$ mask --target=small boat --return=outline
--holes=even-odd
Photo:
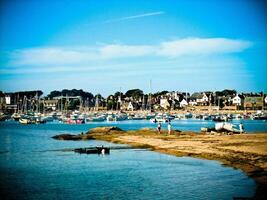
[[[106,147],[101,146],[103,147],[98,147],[84,148],[80,148],[74,149],[74,152],[82,154],[84,153],[85,154],[110,154],[110,148]]]
[[[132,120],[142,120],[146,119],[146,116],[145,116],[141,114],[135,114],[132,118]]]
[[[19,120],[21,116],[19,113],[13,113],[11,117],[12,118],[16,121],[20,121]]]
[[[158,117],[150,119],[150,122],[155,123],[165,123],[170,122],[170,119],[169,118]]]
[[[106,120],[106,116],[104,115],[99,115],[101,116],[97,116],[89,117],[85,119],[87,124],[88,121],[89,122],[102,122]]]
[[[155,117],[155,114],[148,114],[145,116],[147,121],[148,120],[149,120]]]
[[[128,118],[127,114],[121,113],[115,115],[116,121],[121,121],[129,119]]]
[[[44,118],[40,117],[36,117],[35,120],[36,125],[37,124],[41,124],[46,123],[46,120]]]
[[[254,120],[266,120],[267,118],[267,114],[265,114],[265,113],[261,111],[257,111],[257,113],[256,113],[252,115],[251,114],[251,119]]]
[[[263,116],[257,116],[253,119],[256,120],[267,120],[267,115]]]
[[[240,129],[236,127],[237,126],[233,124],[228,122],[223,122],[219,123],[216,123],[215,126],[215,130],[218,131],[228,131],[236,133],[240,133],[244,132],[244,130],[240,130]]]
[[[183,116],[187,119],[192,118],[193,117],[192,113],[188,113],[190,112],[187,113]]]
[[[19,121],[21,124],[33,124],[34,123],[31,119],[27,118],[20,118]]]
[[[211,118],[211,116],[209,115],[205,115],[201,118],[204,120],[210,120]]]
[[[245,118],[244,117],[244,116],[240,114],[235,114],[234,116],[233,114],[233,119],[237,119],[237,120]]]
[[[184,118],[184,116],[180,114],[176,114],[174,120],[180,120]]]
[[[75,119],[67,118],[65,123],[70,124],[82,124],[85,122],[83,120],[79,119]]]
[[[117,120],[114,114],[108,114],[108,117],[107,115],[106,119],[108,122],[116,121]]]
[[[228,117],[224,115],[222,116],[217,116],[217,115],[213,117],[212,120],[216,122],[224,122],[228,121]]]
[[[0,121],[4,121],[8,119],[8,116],[4,114],[0,114]]]

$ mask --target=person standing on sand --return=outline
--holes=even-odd
[[[170,136],[171,132],[171,123],[169,121],[168,126],[168,133]]]
[[[158,123],[157,128],[158,133],[161,133],[161,123]]]

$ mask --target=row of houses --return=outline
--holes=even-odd
[[[53,97],[52,99],[36,97],[24,97],[21,99],[17,99],[13,96],[9,94],[0,93],[0,110],[7,110],[11,112],[14,112],[25,109],[40,110],[41,106],[43,111],[55,111],[65,109],[69,106],[65,104],[73,100],[78,101],[77,106],[72,108],[86,108],[89,110],[122,110],[126,111],[143,110],[166,110],[185,109],[189,107],[216,107],[217,109],[240,110],[259,110],[266,109],[267,105],[267,96],[262,93],[246,93],[221,95],[221,94],[214,92],[197,92],[190,95],[188,92],[166,92],[159,95],[152,94],[150,95],[144,95],[137,97],[129,97],[121,95],[116,97],[116,96],[111,95],[107,98],[100,98],[96,97],[88,102],[79,96],[71,97]]]
[[[178,103],[177,107],[184,108],[190,106],[216,106],[222,109],[241,110],[257,110],[266,109],[267,105],[267,96],[262,93],[245,93],[229,95],[222,96],[214,94],[213,92],[203,92],[201,93],[194,93],[190,96],[179,93],[174,95],[170,93],[165,95],[165,97],[161,97],[160,102],[160,106],[166,109],[172,107],[174,103]]]
[[[162,95],[151,97],[151,101],[149,104],[149,98],[145,99],[141,97],[138,99],[128,98],[120,99],[119,101],[122,110],[134,110],[145,109],[150,108],[154,110],[166,110],[185,109],[189,107],[196,107],[196,108],[200,107],[204,108],[211,107],[216,107],[216,109],[237,110],[259,110],[266,109],[267,105],[267,96],[261,93],[247,93],[227,95],[219,95],[212,92],[208,92],[194,93],[191,96],[189,93],[181,92],[169,92]]]

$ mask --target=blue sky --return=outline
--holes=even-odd
[[[195,0],[129,1],[48,0],[44,1],[28,0],[1,0],[0,17],[0,90],[9,91],[41,89],[46,93],[52,90],[60,90],[64,88],[77,88],[105,95],[118,91],[120,87],[125,91],[132,88],[140,88],[147,92],[149,91],[149,80],[152,80],[152,91],[166,90],[195,91],[207,90],[236,89],[240,92],[251,91],[267,91],[267,82],[265,77],[267,73],[267,26],[266,6],[264,1],[240,0],[231,1],[227,0],[221,1],[209,0],[199,1]]]

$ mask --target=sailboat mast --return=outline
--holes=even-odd
[[[39,113],[39,97],[37,91],[36,94],[36,112]]]
[[[149,87],[150,92],[149,95],[148,99],[149,103],[148,101],[149,105],[149,110],[151,113],[152,109],[152,101],[151,103],[152,99],[152,96],[151,98],[152,92],[152,81],[150,78]]]
[[[98,103],[99,104],[98,100],[99,102],[98,98],[98,94],[96,95],[95,106],[95,111],[98,111],[98,105],[99,107]]]
[[[120,88],[120,103],[119,101],[120,105],[120,111],[121,109],[121,100],[122,102],[121,97],[121,86]]]

